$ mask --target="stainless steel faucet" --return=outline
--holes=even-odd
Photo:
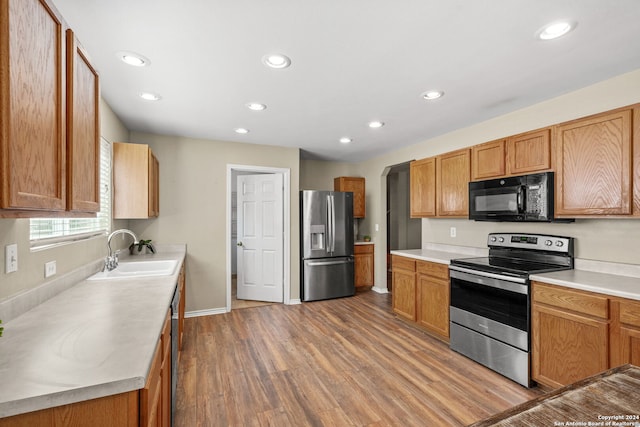
[[[108,255],[105,260],[105,264],[102,271],[111,271],[118,266],[118,257],[119,251],[118,249],[114,255],[110,244],[113,237],[118,234],[128,234],[132,236],[134,240],[134,244],[138,242],[137,236],[130,230],[126,229],[119,229],[112,232],[108,237],[107,241],[108,251]]]

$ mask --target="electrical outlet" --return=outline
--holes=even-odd
[[[52,261],[45,263],[45,278],[51,277],[52,276],[56,274],[56,269],[57,269],[56,265],[56,261]]]
[[[5,246],[5,273],[17,272],[18,268],[18,251],[17,244],[13,244]]]
[[[455,238],[457,235],[457,231],[456,227],[450,227],[450,237]]]

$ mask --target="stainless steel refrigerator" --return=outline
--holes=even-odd
[[[353,250],[354,244],[353,211],[353,193],[349,192],[319,191],[305,190],[300,192],[301,256],[301,301],[312,301],[355,295]]]

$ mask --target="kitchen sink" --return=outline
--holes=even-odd
[[[162,276],[168,276],[174,274],[178,264],[178,260],[149,260],[147,261],[129,261],[121,262],[114,270],[108,271],[101,271],[86,279],[88,280],[101,280],[127,278]]]

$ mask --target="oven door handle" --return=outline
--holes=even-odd
[[[526,295],[529,295],[529,288],[526,284],[526,279],[520,278],[507,278],[496,274],[484,272],[479,273],[478,271],[455,266],[450,266],[450,278],[464,281],[476,284],[509,291]]]

